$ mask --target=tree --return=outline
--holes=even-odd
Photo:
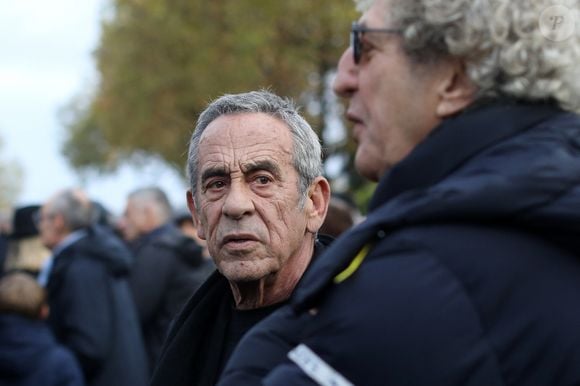
[[[103,171],[114,170],[121,162],[138,160],[149,155],[158,155],[180,171],[184,166],[187,143],[197,115],[210,100],[226,92],[232,93],[267,87],[277,93],[295,98],[302,104],[318,108],[307,110],[311,120],[321,133],[326,129],[325,78],[333,69],[342,51],[347,45],[349,26],[355,15],[351,0],[301,0],[283,1],[261,0],[113,0],[111,17],[103,21],[102,36],[96,55],[100,81],[94,95],[76,100],[68,110],[68,117],[65,121],[68,135],[62,151],[72,166],[79,170],[94,169]]]

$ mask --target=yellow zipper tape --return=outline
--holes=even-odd
[[[355,257],[345,269],[334,277],[333,283],[338,284],[342,282],[351,276],[360,266],[367,255],[370,249],[370,244],[366,244],[358,253]]]

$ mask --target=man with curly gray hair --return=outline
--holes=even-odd
[[[357,2],[363,16],[352,26],[351,45],[340,58],[334,90],[348,102],[346,116],[353,124],[352,134],[358,143],[355,164],[360,174],[378,183],[366,221],[341,236],[307,272],[288,306],[271,315],[244,337],[230,360],[219,385],[484,385],[580,385],[580,244],[580,76],[580,35],[574,32],[578,0],[560,6],[544,0],[373,0]]]

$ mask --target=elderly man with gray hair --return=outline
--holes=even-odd
[[[347,101],[346,115],[358,146],[354,164],[365,178],[378,182],[365,221],[342,236],[313,264],[288,304],[246,334],[231,358],[218,385],[432,385],[580,385],[580,116],[580,34],[574,33],[580,4],[574,0],[555,5],[549,0],[363,0],[357,2],[363,15],[351,28],[351,43],[340,59],[333,89]]]
[[[88,386],[141,386],[147,382],[147,363],[138,318],[127,280],[133,257],[121,241],[108,230],[95,225],[91,202],[85,192],[77,189],[68,189],[56,193],[42,206],[38,220],[41,241],[52,251],[52,257],[39,275],[39,280],[46,286],[50,311],[48,322],[57,340],[71,350],[79,361]]]
[[[207,386],[215,384],[230,354],[243,334],[259,321],[286,303],[313,258],[321,252],[330,241],[316,235],[325,217],[330,195],[329,183],[322,175],[321,146],[318,137],[291,102],[266,91],[258,91],[232,95],[226,95],[212,102],[200,116],[190,143],[188,167],[191,188],[186,197],[201,239],[205,240],[218,271],[210,277],[187,304],[171,330],[151,385],[188,385]]]

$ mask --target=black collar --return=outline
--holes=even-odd
[[[492,144],[532,127],[559,111],[553,104],[521,104],[511,101],[497,101],[493,103],[479,104],[452,118],[446,120],[440,125],[404,159],[394,167],[380,180],[369,206],[370,212],[401,193],[409,190],[423,188],[433,185],[451,173],[469,159]]]

